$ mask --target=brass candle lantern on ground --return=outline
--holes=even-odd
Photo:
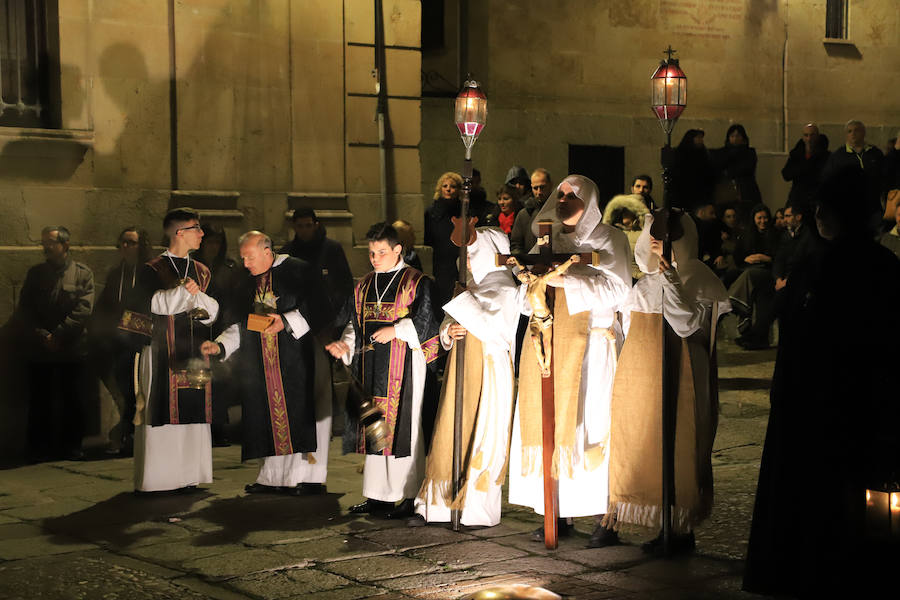
[[[865,525],[866,537],[873,540],[900,544],[900,484],[892,483],[865,490]]]

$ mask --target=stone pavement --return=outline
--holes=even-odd
[[[625,534],[626,545],[603,549],[585,549],[593,519],[576,519],[577,536],[561,540],[559,550],[549,552],[527,535],[541,522],[530,510],[505,505],[502,524],[493,528],[455,532],[440,526],[409,528],[403,523],[347,515],[346,508],[361,500],[361,456],[340,456],[338,439],[333,443],[327,494],[319,497],[247,496],[242,487],[255,479],[256,465],[240,463],[240,447],[214,448],[214,483],[193,494],[143,498],[132,495],[132,459],[61,462],[15,467],[0,471],[0,598],[82,599],[280,599],[312,597],[324,600],[419,598],[457,598],[491,585],[522,583],[543,586],[567,598],[759,598],[738,591],[768,407],[767,392],[775,351],[743,352],[723,339],[720,352],[722,414],[715,449],[716,506],[712,518],[697,531],[697,552],[692,556],[668,561],[644,557],[637,544],[652,536],[646,529]]]

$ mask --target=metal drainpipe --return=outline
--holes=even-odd
[[[176,64],[175,15],[175,7],[174,0],[169,0],[168,5],[169,64],[169,99],[170,121],[170,182],[172,190],[177,190],[179,185],[178,160],[177,152],[178,148],[177,94]]]
[[[783,152],[789,152],[789,125],[788,120],[789,116],[788,101],[788,79],[787,75],[788,59],[788,38],[789,16],[789,1],[785,0],[785,22],[783,52],[782,65],[782,77],[783,81],[782,90],[783,124]]]
[[[386,118],[387,108],[387,94],[385,77],[386,61],[386,56],[384,36],[383,9],[382,0],[374,0],[374,25],[375,29],[374,36],[375,41],[374,56],[377,101],[376,106],[376,119],[378,128],[379,146],[380,190],[380,217],[383,222],[387,222],[388,217],[387,178]]]

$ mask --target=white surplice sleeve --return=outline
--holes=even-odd
[[[412,349],[420,349],[420,342],[413,321],[407,317],[399,320],[394,324],[396,337],[407,344]]]
[[[225,353],[223,358],[226,359],[234,353],[240,347],[240,331],[237,323],[231,325],[227,328],[217,337],[215,341],[223,346]]]
[[[680,278],[674,269],[669,269],[659,278],[662,284],[663,294],[663,313],[667,321],[674,331],[682,338],[686,338],[704,327],[711,319],[711,306],[694,300],[685,298]]]
[[[625,301],[628,295],[630,287],[623,282],[617,275],[602,269],[593,269],[597,273],[587,274],[578,274],[566,273],[561,276],[566,295],[569,314],[575,314],[595,308],[599,305],[616,308]]]
[[[174,315],[186,312],[196,307],[204,308],[210,315],[208,319],[200,321],[205,325],[211,325],[216,319],[219,309],[219,304],[215,299],[203,292],[191,295],[182,284],[174,288],[156,291],[151,298],[151,311],[158,315]]]
[[[342,362],[347,366],[350,366],[352,362],[355,346],[355,340],[356,336],[354,327],[352,322],[348,322],[343,331],[340,340],[348,346],[348,350],[341,358]]]

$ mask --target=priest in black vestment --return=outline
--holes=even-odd
[[[303,260],[272,252],[272,240],[263,232],[251,231],[240,237],[239,249],[242,260],[250,275],[236,289],[226,328],[216,341],[203,343],[202,351],[207,355],[221,354],[231,360],[241,383],[243,440],[242,460],[263,458],[257,481],[245,487],[249,493],[285,492],[300,495],[324,493],[331,425],[331,399],[330,386],[315,390],[315,368],[328,368],[325,362],[317,363],[315,335],[323,328],[330,328],[333,318],[324,284],[313,266]]]
[[[363,482],[363,495],[368,499],[349,510],[354,513],[382,512],[389,518],[412,516],[413,502],[424,477],[424,437],[422,429],[422,413],[427,365],[436,359],[439,347],[438,328],[432,303],[432,283],[421,272],[406,265],[402,258],[402,247],[395,229],[386,223],[373,225],[367,235],[370,261],[374,269],[357,283],[353,297],[338,319],[345,326],[341,339],[325,347],[330,353],[352,367],[354,375],[384,414],[388,432],[386,448],[378,453],[367,447],[365,437],[359,424],[350,418],[345,428],[344,452],[366,453]]]
[[[139,306],[127,316],[129,330],[152,332],[151,344],[143,348],[140,359],[140,384],[136,401],[134,461],[135,465],[135,489],[140,492],[163,491],[194,487],[198,483],[212,483],[212,463],[210,430],[212,399],[211,387],[208,382],[202,389],[192,387],[186,363],[191,358],[199,358],[199,344],[209,337],[209,327],[216,319],[219,309],[218,302],[206,293],[211,281],[210,269],[191,258],[190,252],[198,249],[203,236],[197,212],[187,208],[171,209],[164,218],[163,226],[170,243],[166,252],[146,263],[138,272]],[[205,313],[192,322],[191,311],[201,309]]]

